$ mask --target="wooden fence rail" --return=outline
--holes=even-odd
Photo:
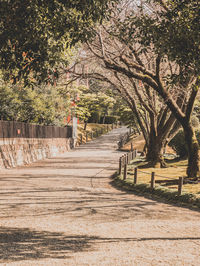
[[[0,121],[0,138],[71,138],[72,136],[72,128],[71,126],[63,127],[52,126],[38,125],[21,122],[11,121]]]
[[[128,175],[128,165],[130,164],[131,160],[134,160],[137,156],[137,150],[133,150],[133,151],[127,153],[121,156],[119,160],[119,173],[120,177],[123,173],[123,180],[126,180]],[[151,177],[150,182],[150,186],[153,191],[155,188],[156,178],[155,180],[156,174],[157,173],[153,172],[151,173],[146,173],[149,174]],[[178,182],[178,190],[177,192],[180,197],[182,195],[183,181],[183,177],[179,177]],[[133,182],[135,185],[138,184],[138,173],[143,171],[139,171],[137,167],[135,167],[134,170],[134,175]],[[175,179],[173,178],[173,180],[177,180]]]

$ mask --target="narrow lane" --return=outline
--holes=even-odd
[[[110,176],[117,170],[120,152],[116,151],[118,137],[127,130],[123,128],[114,130],[110,133],[60,156],[35,163],[30,166],[1,171],[0,184],[0,264],[6,265],[118,265],[200,265],[200,213],[151,200],[118,190],[112,187]]]

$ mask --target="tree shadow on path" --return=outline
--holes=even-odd
[[[11,261],[17,261],[37,259],[43,259],[47,258],[62,259],[69,257],[70,253],[73,253],[88,250],[91,246],[91,242],[94,238],[84,235],[79,235],[67,236],[61,233],[52,232],[44,231],[36,231],[26,228],[12,228],[0,227],[0,262]]]
[[[63,234],[59,232],[39,231],[32,230],[27,228],[14,228],[0,227],[0,263],[5,262],[29,260],[34,260],[50,258],[55,259],[65,259],[69,258],[72,254],[78,252],[91,251],[94,244],[101,243],[131,242],[144,241],[161,241],[170,240],[175,241],[200,240],[200,237],[182,237],[170,238],[166,237],[152,238],[114,238],[83,235],[75,235],[69,236]]]

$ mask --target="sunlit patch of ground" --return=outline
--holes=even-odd
[[[138,182],[143,183],[150,184],[151,178],[151,172],[155,172],[156,185],[163,186],[166,188],[173,189],[177,190],[179,177],[183,176],[184,177],[186,176],[187,160],[179,160],[178,158],[172,159],[166,159],[167,164],[167,168],[153,168],[149,167],[143,156],[142,158],[135,161],[131,163],[128,168],[128,178],[133,180],[134,176],[134,168],[138,166]],[[121,150],[127,151],[131,150],[131,143],[133,143],[133,148],[139,150],[137,151],[142,151],[145,143],[142,135],[136,136],[132,135],[129,140],[124,146]],[[192,183],[188,183],[183,185],[183,192],[195,194],[198,197],[200,197],[200,183],[196,184]],[[169,154],[175,155],[174,150],[167,146],[166,152]]]

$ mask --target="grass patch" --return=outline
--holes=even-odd
[[[131,191],[138,195],[146,196],[153,199],[160,200],[164,200],[164,202],[173,203],[177,203],[183,206],[194,207],[200,209],[200,198],[195,195],[191,193],[184,193],[180,196],[178,196],[177,191],[178,190],[173,189],[169,189],[162,186],[157,185],[155,189],[153,190],[151,189],[149,184],[140,183],[136,185],[133,184],[132,180],[128,179],[126,180],[122,180],[120,176],[116,176],[112,183],[117,187],[121,189],[123,189],[127,191]]]
[[[166,199],[167,201],[180,202],[182,203],[196,206],[200,209],[200,184],[183,184],[182,196],[178,196],[178,180],[179,176],[185,176],[187,164],[187,160],[168,160],[168,168],[146,168],[147,163],[145,162],[144,158],[138,158],[131,162],[128,166],[128,173],[126,181],[122,179],[123,175],[121,176],[116,176],[115,180],[115,184],[122,186],[123,188],[144,194],[146,193],[155,197]],[[152,190],[150,186],[151,178],[151,173],[155,171],[155,181],[156,181],[154,190]],[[134,174],[134,168],[138,166],[138,184],[136,185],[133,184]]]
[[[135,161],[132,161],[130,165],[128,167],[128,172],[129,176],[133,176],[135,167],[138,167],[138,179],[139,183],[141,183],[150,184],[151,176],[151,172],[155,172],[156,187],[158,185],[159,185],[168,189],[176,189],[177,191],[178,182],[178,178],[181,176],[186,176],[187,160],[179,160],[175,159],[171,160],[167,160],[167,163],[168,167],[166,168],[146,168],[146,164],[147,164],[144,160],[140,159],[139,159]],[[190,193],[194,194],[198,197],[200,197],[200,183],[196,184],[190,183],[188,183],[183,185],[183,193]]]

